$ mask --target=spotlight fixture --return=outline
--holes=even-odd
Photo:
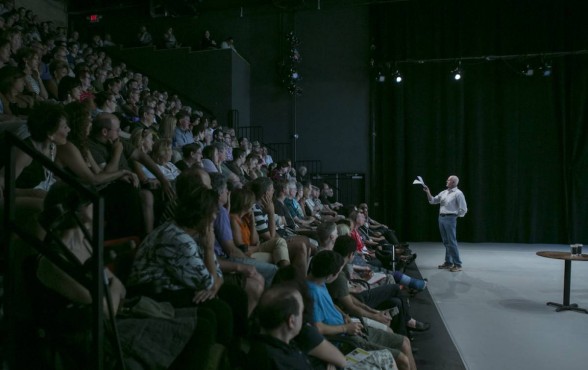
[[[552,73],[552,67],[551,62],[543,62],[543,64],[540,68],[542,76],[545,77],[550,77]]]
[[[534,75],[534,69],[528,64],[522,69],[521,73],[525,76],[530,77]]]
[[[456,67],[451,71],[452,76],[453,74],[453,79],[457,81],[461,79],[463,76],[463,71],[461,65],[461,61],[458,61],[458,63]]]
[[[401,83],[403,79],[403,78],[399,70],[396,70],[393,74],[392,76],[395,82],[397,83]]]
[[[379,71],[377,72],[376,81],[380,83],[384,83],[386,81],[386,77],[385,74],[382,73],[382,71]]]

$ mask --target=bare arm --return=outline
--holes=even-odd
[[[89,304],[93,301],[90,292],[70,276],[43,257],[39,263],[37,274],[38,279],[48,288],[56,292],[73,302],[84,304]],[[114,314],[118,311],[119,304],[126,294],[126,290],[118,278],[111,273],[106,269],[109,280],[108,294],[110,294]],[[109,316],[109,312],[106,299],[104,301],[104,314]]]
[[[347,365],[345,357],[340,350],[328,341],[324,339],[319,345],[307,353],[326,362],[334,365],[341,368],[345,368]]]
[[[131,158],[143,164],[150,172],[156,176],[160,183],[164,193],[169,199],[173,199],[175,196],[172,186],[162,173],[157,165],[148,155],[141,151],[135,149],[132,154]]]
[[[66,143],[66,144],[58,146],[57,153],[57,161],[68,168],[83,181],[92,185],[98,185],[111,182],[120,178],[126,175],[128,171],[120,170],[108,173],[103,171],[97,174],[93,173],[87,165],[85,161],[77,147],[71,143]]]
[[[107,163],[101,164],[104,172],[115,172],[119,170],[119,164],[120,160],[123,150],[123,146],[122,141],[118,140],[112,144],[112,154],[111,159]]]
[[[268,216],[268,232],[264,233],[265,234],[260,235],[264,240],[268,240],[276,237],[276,232],[275,211],[274,207],[273,200],[270,194],[264,194],[260,201],[260,205],[263,210]]]
[[[260,243],[260,238],[255,226],[255,221],[254,217],[253,212],[249,212],[249,224],[251,232],[250,241],[250,245],[255,246],[259,245]]]
[[[238,220],[235,218],[238,218],[238,215],[233,215],[231,214],[230,218],[231,224],[231,228],[233,236],[234,244],[237,245],[241,245],[245,244],[242,238],[241,229]]]
[[[15,152],[14,167],[15,165],[15,179],[18,179],[24,169],[31,164],[32,158],[27,154],[19,149],[16,149]],[[46,191],[38,189],[27,189],[15,188],[15,195],[20,196],[26,196],[33,197],[42,198],[46,195]],[[0,187],[5,190],[5,171],[6,167],[3,167],[0,171]]]
[[[351,322],[341,325],[331,325],[325,324],[321,322],[317,322],[316,325],[319,331],[323,335],[337,335],[341,334],[356,335],[360,333],[363,326],[361,323],[355,322]]]
[[[221,240],[220,244],[222,248],[230,257],[237,258],[246,258],[245,254],[240,250],[237,248],[233,240]]]

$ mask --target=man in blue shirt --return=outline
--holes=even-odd
[[[329,250],[323,250],[315,255],[311,262],[310,271],[307,277],[307,285],[314,302],[313,311],[313,320],[320,333],[324,335],[341,335],[354,342],[357,347],[367,350],[375,350],[388,349],[392,354],[400,370],[412,370],[416,368],[409,339],[404,336],[369,327],[364,327],[360,322],[354,321],[348,316],[343,314],[341,310],[335,305],[325,285],[334,281],[342,271],[345,261],[341,255]]]

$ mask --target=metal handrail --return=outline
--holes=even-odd
[[[104,200],[98,193],[80,184],[78,180],[57,166],[47,157],[25,143],[12,133],[6,131],[5,136],[4,156],[7,160],[5,171],[4,196],[5,202],[4,222],[5,260],[9,265],[13,259],[12,240],[11,234],[13,233],[28,243],[76,280],[90,290],[92,298],[92,331],[93,337],[92,352],[93,358],[90,364],[85,364],[93,369],[102,370],[105,364],[103,347],[104,331],[104,320],[103,305],[105,285],[104,280],[103,250],[104,238],[103,233],[104,227]],[[41,240],[28,234],[15,220],[15,168],[14,157],[16,148],[24,152],[52,172],[82,195],[93,203],[93,221],[91,243],[93,250],[91,261],[92,277],[80,276],[80,272],[54,255],[48,253]],[[8,336],[15,332],[14,321],[9,319],[14,314],[12,305],[6,304],[5,311]],[[4,280],[6,302],[10,302],[14,287],[13,277],[7,274]],[[114,320],[111,320],[116,343],[118,344],[118,337]],[[119,365],[124,368],[119,345]]]

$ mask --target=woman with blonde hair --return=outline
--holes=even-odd
[[[149,172],[151,174],[143,165],[135,161],[133,164],[133,169],[135,174],[138,178],[142,188],[140,192],[141,200],[143,205],[145,228],[147,234],[152,231],[155,223],[154,206],[155,201],[152,191],[158,188],[160,184],[158,180],[147,176],[145,172]],[[153,138],[153,130],[141,128],[135,128],[131,134],[130,141],[135,148],[147,154],[151,154],[154,145]]]
[[[173,181],[178,177],[181,172],[171,161],[172,156],[173,152],[172,147],[172,143],[171,139],[167,138],[162,138],[153,144],[153,149],[151,155],[152,158],[159,167],[161,171],[168,180]]]
[[[160,126],[159,134],[162,139],[173,139],[177,123],[177,119],[171,115],[165,115],[162,120]],[[182,159],[182,155],[178,150],[173,150],[173,153],[171,161],[175,163]]]

